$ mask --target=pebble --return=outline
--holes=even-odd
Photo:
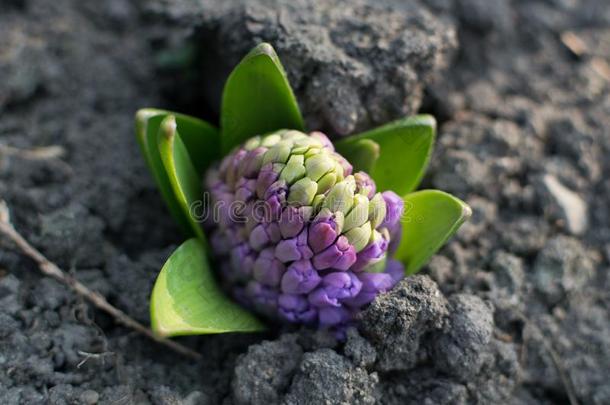
[[[99,400],[99,393],[93,390],[86,390],[81,393],[80,398],[82,402],[82,403],[90,405],[97,404]]]
[[[553,175],[548,174],[543,177],[542,184],[550,200],[551,206],[551,210],[556,211],[554,214],[558,215],[561,220],[565,221],[566,227],[569,232],[575,235],[581,235],[586,231],[588,224],[588,209],[587,204],[578,194],[567,188]]]

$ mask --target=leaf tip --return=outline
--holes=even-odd
[[[419,124],[423,126],[429,127],[435,132],[436,132],[437,126],[437,122],[434,116],[427,114],[421,114],[413,117],[415,121]]]
[[[162,121],[161,126],[162,133],[169,139],[173,137],[175,135],[177,126],[176,121],[176,119],[174,115],[169,115]]]
[[[446,192],[441,191],[439,192],[454,200],[458,204],[461,209],[460,215],[458,221],[458,226],[460,226],[471,218],[473,213],[472,209],[467,203],[460,199]]]
[[[270,57],[272,58],[276,58],[277,56],[276,52],[271,44],[266,42],[262,42],[252,49],[247,56],[247,58],[261,55],[265,55]]]
[[[375,159],[379,157],[380,153],[380,145],[376,142],[370,139],[360,141],[366,143],[368,148],[370,148],[371,153],[375,156]]]
[[[151,328],[155,336],[156,336],[160,338],[167,338],[171,335],[170,331],[165,328],[161,325],[153,318],[151,320]]]
[[[472,215],[472,209],[468,204],[464,203],[462,203],[462,218],[464,222],[470,219]]]
[[[142,108],[137,111],[135,115],[135,119],[138,123],[142,123],[145,122],[153,116],[159,114],[160,110],[159,110],[152,108]]]

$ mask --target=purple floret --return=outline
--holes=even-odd
[[[283,262],[287,263],[295,261],[312,259],[313,253],[307,242],[308,229],[304,228],[298,235],[292,238],[280,240],[277,244],[275,250],[276,257]]]
[[[308,324],[316,321],[318,316],[318,312],[316,308],[313,307],[305,296],[301,294],[283,294],[278,297],[278,308],[280,316],[284,319],[292,323],[301,323]]]
[[[288,269],[284,275],[281,282],[281,291],[290,294],[306,294],[313,290],[321,281],[321,278],[317,270],[313,266],[309,260],[298,260],[289,265]]]
[[[323,277],[320,286],[310,293],[308,297],[309,301],[315,306],[321,308],[331,306],[338,307],[342,306],[343,300],[354,298],[358,295],[362,287],[362,283],[357,276],[350,272],[333,272]]]
[[[333,269],[342,270],[348,270],[356,261],[356,253],[354,247],[350,244],[345,236],[341,235],[337,239],[333,244],[321,252],[314,256],[313,261],[315,267],[319,270]]]
[[[391,191],[386,191],[381,194],[386,203],[387,214],[385,219],[380,226],[386,228],[389,232],[391,241],[388,249],[390,253],[394,253],[400,241],[401,233],[401,225],[400,220],[404,213],[404,202],[398,195]]]
[[[310,232],[308,242],[314,253],[318,253],[331,246],[336,241],[340,234],[341,229],[334,214],[331,211],[321,213],[309,226]]]

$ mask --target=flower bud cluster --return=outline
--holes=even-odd
[[[291,130],[283,130],[268,135],[254,137],[225,157],[220,165],[208,170],[205,187],[210,192],[212,206],[220,207],[217,218],[207,224],[213,252],[220,266],[223,283],[241,303],[269,317],[295,323],[311,324],[323,327],[341,327],[349,323],[357,312],[379,294],[392,288],[403,276],[402,264],[387,257],[400,234],[400,216],[403,206],[402,199],[392,192],[378,193],[373,180],[364,172],[352,173],[352,167],[347,160],[337,153],[328,138],[320,132],[306,134]]]

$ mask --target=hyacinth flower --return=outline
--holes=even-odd
[[[339,331],[357,321],[357,314],[379,295],[392,289],[403,278],[418,271],[471,214],[470,208],[460,200],[439,190],[416,190],[431,156],[436,128],[434,117],[421,115],[399,120],[369,131],[333,141],[319,131],[306,132],[298,106],[281,63],[270,44],[262,44],[253,49],[230,74],[223,90],[219,129],[199,119],[165,110],[143,109],[136,114],[136,133],[143,153],[164,200],[187,240],[170,256],[160,272],[151,295],[151,321],[154,332],[162,336],[261,331],[268,325],[281,322]]]

